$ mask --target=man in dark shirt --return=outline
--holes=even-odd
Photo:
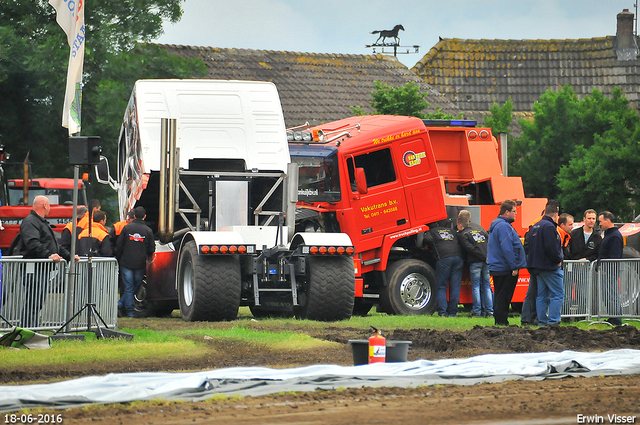
[[[51,227],[46,219],[50,211],[50,203],[48,198],[44,196],[36,196],[33,202],[32,209],[29,214],[22,222],[20,228],[20,237],[22,241],[22,249],[20,253],[25,259],[51,259],[54,263],[58,263],[63,259],[70,261],[70,252],[59,245]],[[33,274],[26,274],[24,282],[25,290],[25,303],[21,316],[21,326],[26,328],[39,327],[39,314],[45,301],[50,273],[53,264],[41,264]],[[77,255],[76,261],[80,260]]]
[[[438,304],[437,308],[439,316],[456,316],[460,293],[463,264],[462,251],[458,238],[458,233],[451,228],[451,226],[446,226],[446,221],[443,223],[437,223],[426,232],[425,239],[435,253],[437,258],[436,267],[436,276],[438,296]],[[447,302],[447,285],[449,290],[449,299]]]
[[[561,240],[556,228],[556,222],[558,218],[558,212],[556,206],[547,206],[543,218],[530,229],[529,244],[529,251],[527,257],[527,266],[531,274],[535,275],[538,283],[538,293],[536,301],[536,308],[539,325],[555,324],[560,322],[561,310],[564,296],[563,273],[562,265],[563,255]]]
[[[472,316],[480,316],[489,317],[493,316],[493,293],[490,282],[490,276],[487,261],[488,233],[479,225],[470,222],[470,212],[466,210],[461,210],[458,217],[457,225],[460,236],[460,242],[466,254],[469,267],[469,274],[471,282],[473,307],[472,312]]]
[[[596,221],[596,211],[592,209],[587,209],[584,214],[583,220],[584,226],[576,228],[571,231],[571,238],[569,241],[569,260],[582,260],[595,261],[598,257],[598,252],[602,239],[599,233],[594,228]]]
[[[619,259],[623,258],[623,252],[624,240],[618,228],[614,225],[615,217],[610,211],[604,211],[599,214],[599,225],[604,231],[604,237],[600,245],[598,259],[598,269],[600,266],[600,261],[604,259]],[[604,271],[598,271],[604,275],[602,280],[603,284],[602,288],[608,312],[618,315],[622,314],[618,294],[617,280],[618,276],[618,267],[609,267]],[[620,317],[608,318],[608,322],[615,326],[623,325]]]
[[[123,228],[117,240],[116,249],[116,256],[118,260],[124,284],[124,291],[122,296],[118,303],[119,310],[124,312],[128,317],[135,317],[135,310],[134,295],[140,287],[145,276],[147,259],[150,258],[155,251],[155,244],[153,234],[151,230],[144,222],[147,213],[143,207],[136,207],[134,211],[135,219]]]

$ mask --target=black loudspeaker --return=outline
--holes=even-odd
[[[99,136],[82,136],[78,137],[69,137],[69,165],[95,165],[99,164],[102,151],[101,141]]]

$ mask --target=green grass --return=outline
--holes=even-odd
[[[471,329],[475,326],[494,326],[493,318],[474,318],[467,312],[461,312],[454,318],[431,316],[397,316],[378,313],[374,309],[367,317],[353,317],[349,320],[328,323],[303,320],[277,318],[254,320],[248,308],[242,307],[237,321],[204,323],[202,327],[160,331],[146,328],[153,326],[153,320],[165,320],[181,322],[179,317],[164,319],[150,319],[145,322],[145,328],[125,328],[119,329],[134,335],[134,341],[116,340],[97,340],[92,333],[86,333],[86,341],[54,340],[50,350],[0,350],[0,370],[15,368],[25,364],[40,365],[70,363],[112,362],[127,358],[163,358],[167,359],[203,356],[214,349],[207,342],[209,337],[218,341],[238,341],[273,350],[302,350],[316,348],[331,349],[339,344],[311,337],[303,332],[311,330],[321,331],[331,328],[346,328],[367,329],[372,325],[385,333],[395,329],[428,329],[462,331]],[[611,329],[608,325],[589,325],[588,321],[561,324],[587,330],[596,329]],[[518,315],[508,318],[512,324],[519,324],[520,319]],[[629,326],[640,327],[640,322],[628,321]]]
[[[148,358],[193,357],[203,355],[207,352],[207,348],[193,341],[164,335],[150,339],[144,336],[139,340],[135,342],[121,340],[104,340],[88,339],[84,341],[53,341],[51,349],[42,350],[0,350],[0,363],[2,369],[12,369],[26,364],[37,365],[72,363],[82,363],[118,361],[124,358]]]

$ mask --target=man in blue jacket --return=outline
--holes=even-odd
[[[538,293],[536,301],[536,307],[539,326],[559,323],[564,295],[563,274],[562,264],[563,258],[562,244],[557,229],[558,211],[556,207],[548,205],[545,209],[545,214],[542,219],[531,228],[529,239],[528,268],[531,274],[535,275],[538,285]]]
[[[624,241],[622,236],[615,224],[615,215],[608,211],[600,212],[598,217],[600,228],[605,232],[599,249],[597,266],[600,267],[600,261],[604,259],[619,259],[623,258],[623,251]],[[608,312],[618,315],[621,313],[620,303],[618,298],[617,277],[617,267],[608,267],[606,271],[607,274],[603,273],[603,292],[605,295],[607,308]],[[614,326],[618,326],[622,325],[622,319],[613,317],[607,321]]]
[[[487,258],[490,274],[493,278],[494,286],[494,314],[495,324],[508,326],[508,310],[518,279],[519,269],[526,267],[526,257],[524,248],[517,233],[511,224],[515,219],[517,213],[516,202],[512,200],[504,200],[500,207],[500,215],[490,224]]]

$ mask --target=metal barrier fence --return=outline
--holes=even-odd
[[[88,280],[87,275],[89,264],[88,259],[82,259],[76,265],[76,277],[73,287],[70,287],[68,265],[64,260],[58,263],[48,260],[24,259],[17,257],[0,258],[1,275],[1,285],[0,314],[5,320],[0,319],[0,331],[6,331],[15,326],[36,330],[57,330],[88,303],[94,303],[98,313],[109,327],[115,327],[117,323],[118,271],[117,261],[113,258],[93,258],[91,263],[92,269],[92,300],[88,299]],[[86,309],[64,328],[68,331],[86,330],[88,317]],[[91,317],[91,324],[96,325],[95,318]]]
[[[640,318],[640,304],[639,300],[640,288],[640,258],[632,258],[634,259],[610,260],[604,260],[600,262],[597,273],[596,285],[597,291],[597,317],[599,322],[602,318],[632,318],[636,319]]]
[[[596,323],[608,318],[640,319],[640,258],[629,258],[616,260],[603,260],[596,266],[596,262],[580,261],[565,261],[563,265],[564,269],[564,299],[561,313],[561,317],[566,318],[570,317],[591,320],[598,318]]]
[[[585,318],[591,317],[593,309],[593,292],[592,277],[594,272],[592,264],[585,259],[584,261],[566,261],[563,263],[564,273],[564,298],[560,317]]]

